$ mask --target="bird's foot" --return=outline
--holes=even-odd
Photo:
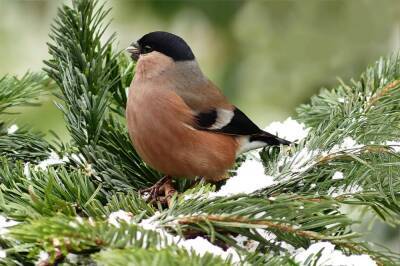
[[[172,178],[171,178],[165,182],[160,190],[164,192],[164,196],[159,197],[158,200],[162,205],[166,205],[169,207],[171,207],[172,201],[171,203],[172,198],[176,192],[176,190],[173,185],[172,182]]]
[[[166,205],[170,206],[171,204],[171,200],[176,191],[172,183],[172,177],[170,176],[165,176],[152,186],[148,188],[140,190],[139,192],[141,195],[146,194],[148,194],[147,202],[154,203],[160,202],[162,205]]]

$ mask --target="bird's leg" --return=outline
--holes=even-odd
[[[164,176],[163,178],[158,181],[152,186],[148,188],[140,190],[139,191],[140,194],[149,193],[149,197],[148,197],[147,201],[154,202],[159,200],[159,196],[165,196],[161,194],[163,191],[166,197],[167,195],[166,187],[169,191],[173,190],[171,197],[175,190],[172,185],[172,177],[170,176]]]
[[[168,207],[171,207],[171,200],[173,196],[176,192],[176,190],[173,186],[172,182],[172,178],[168,179],[163,185],[161,189],[164,190],[165,197],[163,202],[161,203],[167,203]]]

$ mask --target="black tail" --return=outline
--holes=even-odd
[[[285,145],[290,145],[292,142],[286,140],[278,137],[274,135],[264,131],[261,131],[260,133],[252,135],[250,138],[250,142],[255,141],[261,141],[267,143],[267,144],[272,146]]]

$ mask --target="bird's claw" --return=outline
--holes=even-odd
[[[139,194],[142,195],[148,194],[148,196],[145,201],[154,204],[158,202],[162,204],[163,205],[170,205],[170,201],[173,195],[176,191],[173,187],[172,184],[172,178],[169,176],[165,176],[155,184],[151,187],[140,190],[139,189]]]
[[[148,202],[149,201],[153,199],[157,198],[160,193],[160,188],[162,185],[160,187],[160,185],[156,183],[156,184],[150,187],[145,189],[139,190],[139,194],[143,196],[146,196]]]

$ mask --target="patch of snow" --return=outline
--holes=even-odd
[[[75,153],[73,153],[70,155],[71,159],[80,164],[84,164],[86,163],[86,159],[85,158],[81,153],[77,154]]]
[[[30,164],[30,162],[26,162],[24,165],[23,173],[25,177],[29,180],[31,179]]]
[[[78,228],[78,224],[74,221],[71,221],[67,224],[70,224],[68,225],[74,228]]]
[[[179,242],[178,245],[179,246],[189,251],[192,251],[201,256],[205,254],[206,253],[210,253],[214,255],[220,256],[221,258],[226,259],[230,256],[232,258],[232,262],[239,262],[240,258],[238,254],[233,248],[229,248],[225,251],[221,248],[215,245],[214,245],[207,240],[199,236],[194,239],[184,240]]]
[[[257,248],[259,246],[259,242],[254,240],[248,239],[249,238],[245,236],[241,236],[240,234],[233,238],[239,246],[250,252],[254,252]],[[256,232],[262,237],[268,241],[274,244],[276,237],[277,236],[272,233],[262,229],[256,229]]]
[[[254,252],[256,249],[258,245],[258,242],[254,241],[249,241],[248,237],[240,234],[233,238],[236,242],[238,246],[247,250],[247,251]],[[256,243],[256,245],[253,245],[253,243]]]
[[[227,180],[225,185],[222,186],[219,191],[208,194],[212,197],[220,197],[239,194],[243,193],[248,194],[256,191],[270,186],[274,184],[274,177],[265,174],[265,170],[263,165],[260,161],[254,160],[249,159],[244,162],[241,165],[238,169],[236,175]]]
[[[343,148],[348,149],[352,148],[357,147],[359,146],[355,140],[351,137],[350,138],[349,136],[344,138],[342,143],[341,146]]]
[[[96,226],[96,224],[93,218],[91,217],[88,218],[88,222],[91,226],[95,227],[93,226]]]
[[[83,155],[82,153],[77,153],[79,154],[73,153],[71,155],[70,153],[68,160],[71,159],[71,160],[79,165],[84,168],[85,174],[88,176],[93,176],[96,172],[92,164],[88,163],[86,159]]]
[[[340,225],[340,223],[332,223],[334,224],[329,224],[324,227],[328,229],[329,229],[334,227]]]
[[[306,171],[316,163],[316,158],[321,154],[320,150],[311,150],[306,147],[301,150],[296,152],[296,153],[289,157],[283,157],[279,160],[277,164],[278,168],[282,168],[285,164],[290,166],[290,171],[296,173],[300,173]]]
[[[15,133],[19,128],[16,124],[14,124],[10,126],[7,130],[7,134],[10,135]]]
[[[74,264],[78,264],[79,260],[79,256],[76,254],[70,253],[66,256],[66,260],[71,263]]]
[[[292,253],[296,250],[293,246],[283,241],[279,241],[277,240],[277,236],[273,233],[263,229],[256,229],[256,232],[263,238],[267,241],[282,248],[286,250],[287,252]],[[239,246],[250,252],[254,252],[256,250],[260,243],[257,241],[253,240],[249,240],[246,236],[239,235],[233,238]]]
[[[0,216],[0,235],[3,235],[7,233],[8,231],[7,227],[11,227],[16,225],[20,223],[19,222],[9,219],[1,215]]]
[[[225,251],[221,248],[209,242],[208,240],[201,237],[197,237],[194,239],[184,239],[179,236],[175,236],[169,233],[160,227],[158,219],[160,214],[157,212],[156,214],[149,218],[142,220],[138,225],[142,227],[146,230],[154,231],[160,234],[166,241],[160,241],[156,249],[162,249],[169,245],[176,245],[189,251],[192,251],[199,255],[203,255],[207,252],[225,259],[229,256],[231,257],[233,263],[240,262],[240,258],[238,253],[232,247]],[[126,217],[127,214],[122,211],[119,211],[122,217]],[[138,236],[138,237],[142,236],[140,231]]]
[[[6,251],[1,249],[0,252],[0,258],[6,258]]]
[[[66,162],[68,162],[68,158],[67,157],[63,157],[62,160],[57,153],[53,151],[50,154],[49,158],[40,162],[39,163],[35,168],[36,170],[38,169],[45,170],[48,166],[64,164]]]
[[[108,223],[109,223],[117,227],[118,229],[120,226],[120,221],[125,221],[123,222],[130,223],[132,220],[133,215],[132,213],[121,210],[117,210],[119,211],[113,212],[111,213],[108,218]]]
[[[257,219],[259,219],[264,217],[267,213],[268,212],[263,211],[261,212],[260,212],[253,216]]]
[[[354,149],[358,149],[363,147],[364,145],[359,144],[351,137],[349,136],[344,138],[341,144],[337,144],[332,147],[329,151],[329,153],[333,153],[340,152],[345,150]]]
[[[293,254],[295,252],[296,248],[293,246],[283,241],[279,241],[281,242],[277,242],[280,246],[282,248],[291,254]],[[285,252],[281,252],[282,256],[284,253]]]
[[[277,237],[274,233],[261,229],[256,229],[256,232],[262,236],[262,237],[268,241],[273,242],[277,239]]]
[[[306,128],[304,124],[297,121],[289,117],[283,122],[273,122],[268,125],[264,130],[281,138],[283,138],[289,141],[299,141],[307,137],[308,134],[310,130],[310,128]]]
[[[138,225],[142,227],[147,230],[151,230],[156,231],[159,226],[159,212],[156,212],[155,215],[152,216],[146,219],[142,219],[140,223]]]
[[[202,198],[209,193],[206,189],[206,187],[205,186],[201,186],[198,191],[194,192],[195,193],[185,194],[183,197],[185,201],[197,199]]]
[[[309,150],[308,148],[304,148],[295,155],[291,165],[291,170],[294,172],[303,172],[310,168],[315,163],[313,159],[314,157],[315,159],[320,152],[319,150]]]
[[[204,195],[204,193],[196,192],[196,193],[184,195],[184,200],[186,201],[195,199],[202,198]]]
[[[47,265],[48,263],[48,259],[49,261],[50,255],[46,252],[44,251],[40,251],[39,255],[37,256],[39,257],[38,260],[35,265]]]
[[[343,172],[337,171],[336,171],[332,177],[333,180],[339,180],[344,178]]]
[[[300,173],[306,171],[315,165],[322,156],[327,156],[334,153],[343,152],[350,149],[358,149],[363,147],[365,145],[358,144],[353,138],[349,137],[345,137],[342,142],[342,143],[334,145],[329,151],[324,151],[317,149],[311,150],[307,147],[305,147],[301,150],[297,152],[289,157],[281,157],[277,164],[278,169],[286,165],[290,165],[290,171],[294,173]],[[335,177],[339,179],[340,175],[338,172]]]
[[[386,145],[390,147],[395,151],[393,152],[399,153],[400,151],[400,141],[386,141],[385,144]]]
[[[363,189],[362,187],[358,185],[354,185],[345,187],[344,185],[341,186],[337,188],[335,187],[330,187],[328,191],[327,190],[327,194],[333,197],[337,197],[342,195],[351,194],[355,194],[363,191]]]
[[[84,221],[83,221],[82,217],[78,216],[76,216],[76,220],[79,224],[83,224]]]
[[[294,260],[301,265],[309,265],[307,259],[316,255],[320,252],[320,257],[317,262],[312,265],[318,266],[356,266],[360,265],[367,266],[377,266],[376,262],[369,256],[365,254],[361,255],[352,255],[348,256],[344,254],[340,251],[335,249],[335,245],[328,242],[318,242],[311,245],[306,250],[302,248],[296,250],[295,253]]]
[[[262,162],[260,155],[260,150],[262,149],[255,149],[257,150],[248,151],[250,152],[246,153],[246,158],[254,160],[261,162]]]
[[[75,221],[70,221],[69,224],[71,227],[77,228],[80,226],[78,225],[82,225],[84,221],[83,221],[82,217],[78,216],[76,216],[75,219]]]

